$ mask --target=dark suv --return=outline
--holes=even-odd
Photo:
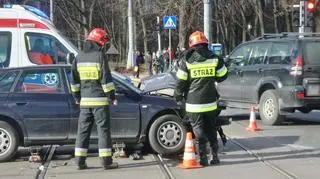
[[[217,85],[220,96],[226,103],[227,107],[236,108],[248,108],[252,105],[256,105],[259,111],[260,117],[263,123],[270,125],[274,125],[283,121],[286,114],[294,112],[298,110],[304,113],[308,113],[313,110],[320,108],[320,34],[304,33],[305,34],[291,33],[283,33],[279,34],[267,34],[254,40],[246,42],[235,48],[225,60],[229,70],[229,76],[227,80]]]

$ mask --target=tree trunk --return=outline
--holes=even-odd
[[[273,0],[273,8],[274,22],[275,33],[279,33],[278,27],[277,14],[276,15],[277,9],[277,0]]]
[[[140,18],[143,34],[144,51],[146,53],[148,50],[148,45],[147,30],[145,21],[144,16],[145,13],[144,12],[142,0],[138,0],[138,6],[139,10]]]
[[[291,21],[289,17],[289,14],[286,10],[285,12],[285,19],[286,31],[288,32],[292,32],[291,25]],[[287,8],[289,6],[288,1],[289,0],[282,0],[281,3],[282,1],[282,6],[283,8]]]
[[[259,18],[260,33],[261,35],[264,34],[265,30],[264,27],[263,12],[261,4],[261,1],[260,0],[256,0],[257,10],[258,20]]]
[[[186,13],[187,15],[186,9],[188,1],[189,0],[180,0],[179,15],[179,48],[185,48],[185,47],[187,41],[187,37],[186,20]]]
[[[87,25],[88,25],[87,19],[85,13],[86,15],[85,11],[86,12],[85,0],[80,0],[80,4],[82,12],[81,16],[82,22],[83,26],[84,24],[83,29],[84,37],[87,37],[88,35],[88,29],[84,26]]]
[[[258,35],[258,25],[259,21],[258,16],[255,16],[254,23],[254,37],[255,39]]]
[[[88,24],[90,30],[92,27],[92,22],[94,7],[95,5],[97,0],[93,0],[91,6],[90,4],[89,13],[89,18],[88,16],[89,20],[89,23]]]
[[[242,32],[242,42],[245,42],[246,41],[247,33],[247,25],[248,27],[247,23],[246,18],[245,16],[243,7],[241,7],[240,10],[242,21],[242,27],[243,25]]]

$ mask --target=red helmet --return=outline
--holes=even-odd
[[[108,33],[102,29],[100,28],[96,28],[92,30],[89,34],[87,38],[87,40],[91,40],[98,43],[103,46],[103,45],[109,41],[108,37]]]
[[[189,47],[192,47],[199,44],[208,44],[208,40],[207,39],[203,33],[199,31],[196,31],[192,33],[189,38]]]

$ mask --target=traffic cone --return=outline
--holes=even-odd
[[[257,127],[255,112],[256,112],[255,107],[252,105],[250,109],[250,118],[249,127],[248,125],[247,130],[253,132],[258,131],[262,130],[261,129]]]
[[[198,163],[196,158],[195,149],[195,148],[192,137],[192,132],[188,132],[187,135],[185,145],[183,160],[183,163],[179,165],[179,168],[188,169],[198,168],[202,168],[203,166]]]

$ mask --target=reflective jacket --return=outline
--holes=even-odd
[[[215,86],[215,82],[220,82],[224,81],[227,77],[228,71],[224,63],[223,59],[215,55],[204,45],[200,45],[192,48],[188,50],[182,59],[176,75],[178,79],[174,94],[176,101],[182,101],[185,97],[186,101],[186,112],[193,113],[199,113],[213,111],[217,109],[217,104],[218,94]]]
[[[106,57],[102,54],[97,45],[96,49],[95,49],[86,53],[80,52],[72,64],[72,71],[71,90],[76,101],[80,102],[80,107],[85,108],[98,107],[105,106],[109,105],[109,101],[108,97],[113,101],[115,98],[115,94],[114,92],[115,88],[113,83],[111,74]]]

